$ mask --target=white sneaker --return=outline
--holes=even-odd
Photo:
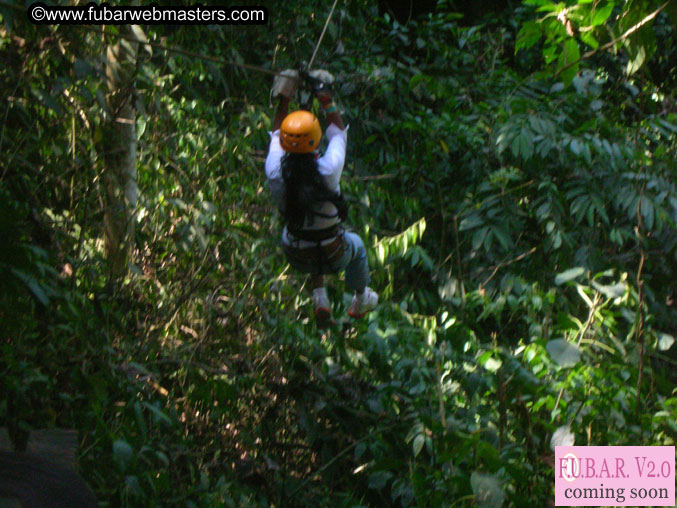
[[[359,319],[375,308],[378,302],[378,294],[367,286],[364,292],[361,296],[355,295],[353,298],[352,304],[348,312],[349,316],[356,319]]]
[[[315,317],[319,327],[323,327],[328,326],[331,322],[332,317],[331,310],[326,288],[322,287],[323,288],[317,288],[313,290],[313,300],[315,311]]]

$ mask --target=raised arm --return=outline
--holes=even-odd
[[[338,110],[333,101],[333,97],[329,91],[321,91],[316,94],[320,102],[325,113],[326,118],[329,122],[334,124],[342,130],[346,129],[345,128],[342,118]]]
[[[299,80],[299,75],[296,70],[288,69],[276,74],[271,93],[274,98],[279,97],[279,103],[274,118],[272,128],[273,132],[279,129],[288,112],[289,104],[291,98]]]
[[[273,122],[272,131],[274,132],[280,129],[282,123],[284,119],[287,115],[289,106],[290,98],[280,95],[278,106],[274,117]]]
[[[333,101],[333,97],[331,91],[331,87],[335,77],[330,73],[324,70],[314,70],[309,73],[309,77],[313,88],[314,95],[318,98],[327,119],[331,123],[335,125],[342,130],[346,129],[341,117]]]

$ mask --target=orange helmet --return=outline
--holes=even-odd
[[[300,110],[287,115],[281,124],[280,133],[280,142],[281,146],[285,151],[293,153],[310,153],[317,149],[321,138],[322,132],[318,119],[310,111]]]

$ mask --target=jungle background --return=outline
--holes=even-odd
[[[646,0],[375,2],[339,0],[313,66],[335,73],[337,102],[351,130],[342,187],[350,208],[348,224],[365,239],[380,307],[359,323],[344,317],[350,299],[339,278],[329,282],[337,328],[317,330],[306,278],[289,270],[279,248],[280,218],[266,189],[263,166],[274,107],[268,96],[273,76],[237,64],[280,70],[309,62],[332,3],[314,0],[268,3],[269,23],[263,26],[35,26],[26,19],[26,4],[2,0],[0,39],[0,423],[18,444],[35,428],[76,428],[79,436],[79,470],[105,507],[419,506],[432,507],[517,507],[553,505],[554,445],[674,445],[677,432],[676,276],[677,2]]]

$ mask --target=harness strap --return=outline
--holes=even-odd
[[[343,256],[346,248],[343,229],[339,229],[334,238],[334,241],[326,245],[322,245],[321,240],[314,240],[315,245],[307,247],[296,247],[289,245],[282,246],[288,260],[296,262],[303,265],[311,264],[315,265],[319,274],[325,273],[329,273],[328,269]]]
[[[339,216],[338,212],[334,214],[323,214],[325,213],[315,211],[314,214],[316,216],[323,218],[331,219],[334,218],[339,218]]]
[[[290,229],[288,226],[288,232],[296,238],[300,240],[315,242],[319,242],[336,237],[340,230],[339,225],[337,224],[330,227],[322,229]]]

